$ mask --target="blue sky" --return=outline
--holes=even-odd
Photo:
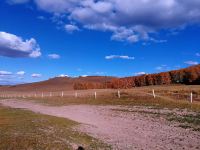
[[[91,0],[75,1],[65,0],[2,0],[0,4],[0,84],[15,83],[32,82],[44,80],[53,77],[63,75],[75,76],[88,75],[128,76],[146,73],[152,73],[182,68],[199,63],[200,53],[200,2],[196,0],[185,2],[185,0],[148,0],[139,2],[136,0],[124,0],[123,3],[119,0],[110,0],[106,1],[102,0],[97,1]]]

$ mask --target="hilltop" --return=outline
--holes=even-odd
[[[89,76],[85,77],[79,77],[75,78],[69,77],[57,77],[53,78],[43,81],[39,82],[22,84],[9,86],[0,86],[0,90],[11,91],[48,91],[52,91],[73,90],[74,88],[74,84],[77,83],[87,83],[98,84],[102,84],[106,82],[110,82],[111,80],[116,79],[115,77],[103,76]]]

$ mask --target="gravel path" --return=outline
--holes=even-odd
[[[30,110],[38,113],[67,118],[78,122],[82,124],[76,130],[82,131],[111,145],[112,145],[113,149],[129,150],[136,149],[146,149],[153,150],[157,149],[170,150],[170,149],[177,150],[193,150],[200,149],[200,132],[196,132],[189,129],[185,129],[178,127],[174,123],[166,121],[163,117],[152,117],[152,115],[143,115],[145,114],[135,112],[129,113],[122,111],[113,111],[116,109],[125,109],[120,106],[100,106],[78,105],[64,106],[60,107],[46,106],[38,104],[32,102],[28,102],[16,100],[6,100],[4,101],[0,101],[1,104],[14,108],[21,108]]]

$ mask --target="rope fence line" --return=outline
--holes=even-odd
[[[123,98],[123,94],[127,92],[128,95],[130,96],[136,94],[141,94],[141,96],[147,95],[150,96],[152,96],[155,100],[158,96],[158,98],[169,99],[178,100],[182,99],[183,100],[185,99],[191,102],[192,103],[195,101],[200,101],[200,95],[197,94],[192,92],[184,93],[176,93],[169,91],[167,93],[157,92],[156,90],[152,89],[152,91],[149,90],[148,92],[140,91],[135,91],[132,89],[128,91],[127,89],[120,89],[116,90],[110,89],[100,90],[94,89],[92,90],[66,91],[48,92],[28,92],[30,93],[24,92],[11,92],[1,91],[0,94],[0,98],[38,98],[55,97],[59,97],[63,98],[68,97],[80,98],[85,97],[92,97],[95,99],[102,96],[103,93],[104,97],[106,94],[111,94],[116,95],[117,98]],[[175,99],[174,97],[175,95]]]

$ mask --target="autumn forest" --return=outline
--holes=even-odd
[[[200,65],[195,65],[197,66],[192,66],[184,69],[176,70],[165,72],[158,73],[154,74],[147,74],[139,76],[126,77],[122,78],[114,78],[110,81],[102,82],[104,83],[86,82],[77,82],[74,84],[74,88],[75,90],[94,89],[101,89],[105,88],[118,89],[126,89],[130,88],[143,86],[160,85],[179,84],[184,84],[191,85],[200,84]]]

